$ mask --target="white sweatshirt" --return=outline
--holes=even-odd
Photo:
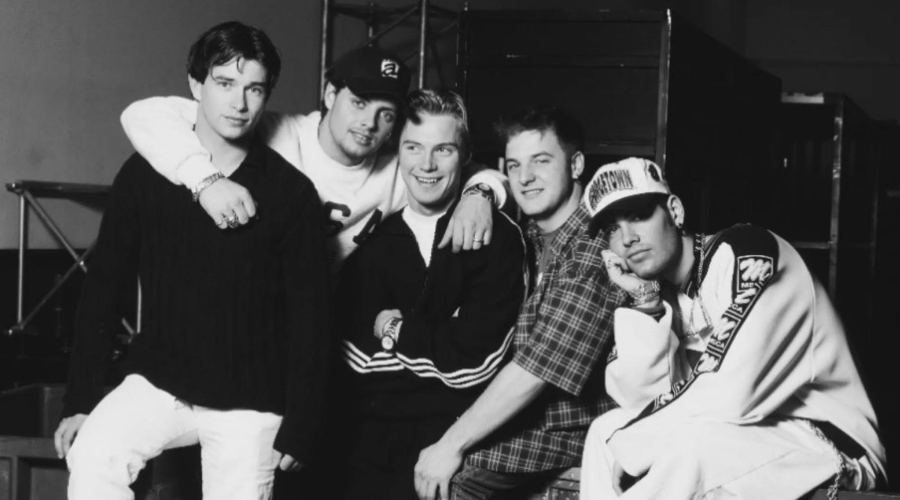
[[[876,418],[851,355],[842,325],[822,285],[814,280],[797,251],[781,238],[757,227],[741,225],[719,233],[710,251],[699,293],[714,325],[700,333],[703,353],[693,370],[686,361],[684,343],[675,332],[682,329],[673,324],[672,295],[664,296],[665,315],[659,320],[634,309],[619,308],[615,317],[616,352],[606,368],[607,392],[635,417],[613,434],[608,443],[620,464],[629,464],[633,450],[615,445],[619,434],[629,433],[629,443],[651,426],[687,419],[750,425],[771,417],[812,419],[832,423],[865,449],[868,459],[883,477],[885,451],[878,438]],[[649,464],[632,464],[636,471]]]
[[[406,187],[399,172],[397,157],[393,155],[372,156],[356,166],[344,166],[325,154],[318,141],[318,127],[322,117],[319,112],[302,115],[284,115],[266,112],[259,125],[258,132],[272,148],[312,180],[320,196],[326,218],[329,252],[332,263],[332,271],[336,272],[342,262],[368,235],[384,217],[406,206]],[[134,102],[122,114],[121,121],[126,134],[138,152],[158,171],[172,182],[190,187],[217,171],[211,161],[211,156],[192,131],[197,112],[197,102],[179,97],[156,97]],[[500,206],[506,201],[506,192],[502,177],[498,172],[484,171],[472,177],[467,185],[483,182],[490,185]]]

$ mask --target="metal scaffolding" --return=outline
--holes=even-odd
[[[98,197],[105,198],[110,193],[110,186],[102,185],[19,180],[6,184],[7,190],[19,197],[18,262],[16,324],[3,332],[9,336],[27,334],[29,324],[40,311],[48,304],[51,299],[77,271],[87,272],[86,260],[93,250],[95,242],[91,243],[83,253],[79,254],[58,225],[37,199],[42,197],[68,199],[72,200],[88,197]],[[28,218],[29,208],[33,210],[40,220],[50,231],[72,258],[74,262],[31,311],[26,314],[24,310],[25,256],[28,245]],[[139,288],[137,310],[137,325],[133,327],[123,319],[123,325],[131,337],[139,332],[141,309]]]
[[[331,33],[331,22],[334,15],[342,14],[365,21],[367,39],[359,46],[374,45],[386,34],[401,26],[414,15],[418,14],[418,49],[402,58],[404,62],[418,57],[417,78],[418,89],[425,86],[426,65],[427,61],[426,51],[431,50],[433,59],[437,59],[437,49],[436,40],[454,29],[458,26],[459,16],[457,12],[431,4],[430,0],[421,0],[409,7],[385,8],[373,3],[362,5],[339,4],[329,0],[322,0],[320,71],[319,99],[321,99],[326,82],[325,73],[330,62],[329,37]],[[429,35],[429,15],[451,20],[449,24],[443,27],[433,35]],[[443,76],[438,72],[439,78],[443,81]],[[387,23],[383,28],[379,29],[383,23]]]

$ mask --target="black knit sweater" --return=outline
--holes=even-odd
[[[143,295],[142,333],[131,344],[124,366],[126,373],[139,373],[158,387],[191,404],[218,409],[251,409],[285,416],[275,442],[276,448],[301,460],[308,459],[320,425],[329,335],[329,292],[319,197],[311,181],[268,147],[256,142],[231,179],[247,188],[258,203],[258,217],[239,229],[219,230],[186,188],[169,183],[136,153],[125,163],[115,180],[81,298],[64,415],[90,412],[101,398],[113,334],[124,312],[135,305],[121,300],[140,278]]]

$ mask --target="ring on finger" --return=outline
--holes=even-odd
[[[223,215],[222,222],[226,223],[230,228],[237,228],[240,224],[239,219],[236,213],[232,212],[230,216]]]

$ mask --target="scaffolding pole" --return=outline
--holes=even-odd
[[[372,45],[388,33],[398,27],[415,14],[419,13],[417,50],[403,61],[418,57],[417,83],[419,89],[426,85],[426,67],[429,30],[428,19],[434,15],[455,20],[452,24],[446,28],[437,31],[432,38],[443,36],[458,24],[458,13],[435,5],[431,5],[430,0],[419,0],[410,7],[384,8],[372,2],[365,5],[346,5],[336,4],[331,0],[322,0],[321,35],[319,100],[323,98],[330,55],[329,40],[332,34],[331,20],[336,14],[344,14],[366,21],[366,40],[361,46]],[[382,16],[391,18],[391,22],[379,30],[378,21]],[[469,8],[466,2],[465,8]]]

